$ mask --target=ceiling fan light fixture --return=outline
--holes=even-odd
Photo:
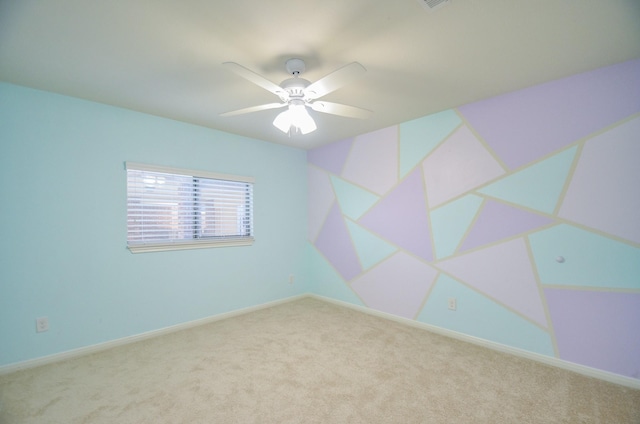
[[[289,106],[289,111],[292,117],[292,125],[298,128],[302,133],[302,134],[306,134],[315,131],[317,128],[315,122],[308,112],[306,107],[303,103],[302,105],[293,104]]]
[[[288,109],[280,113],[273,121],[273,125],[284,133],[288,133],[292,126],[296,128],[303,134],[307,134],[316,130],[317,128],[315,122],[306,109],[305,104],[289,104]]]
[[[272,124],[281,131],[287,133],[291,126],[291,117],[289,113],[289,110],[285,110],[277,115]]]

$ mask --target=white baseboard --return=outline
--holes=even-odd
[[[394,321],[399,323],[481,346],[497,351],[532,360],[552,366],[634,389],[640,389],[640,380],[569,362],[560,359],[531,352],[435,326],[354,304],[314,294],[302,294],[224,313],[131,336],[46,356],[6,365],[0,367],[0,375],[48,364],[101,351],[186,329],[264,309],[308,297],[349,308],[356,311]]]
[[[640,389],[640,380],[566,361],[561,359],[527,351],[454,331],[394,315],[358,305],[314,294],[307,295],[312,298],[342,306],[371,315],[394,321],[399,323],[463,341],[467,342],[501,352],[536,361],[548,365],[581,374],[590,377],[635,389]]]
[[[257,305],[228,312],[159,329],[109,341],[33,359],[5,365],[0,367],[0,375],[6,374],[20,370],[31,368],[85,355],[132,343],[159,336],[229,318],[249,313],[307,297],[306,293]]]

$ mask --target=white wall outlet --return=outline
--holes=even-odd
[[[36,330],[38,333],[41,332],[45,332],[49,330],[49,322],[47,317],[36,318]]]
[[[292,274],[290,274],[288,280],[289,284],[294,284],[295,280],[295,276]]]
[[[457,302],[456,298],[448,298],[448,309],[450,310],[454,310],[454,312],[457,308]]]

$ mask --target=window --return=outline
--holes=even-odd
[[[253,178],[223,175],[206,172],[177,169],[127,162],[127,235],[128,247],[133,253],[154,251],[211,247],[249,245],[253,243]]]

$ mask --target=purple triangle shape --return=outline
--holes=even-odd
[[[433,261],[433,254],[426,205],[424,186],[420,169],[417,169],[412,173],[359,220],[360,224],[400,247],[424,259]]]
[[[492,200],[488,200],[482,209],[475,223],[460,249],[460,251],[464,251],[509,237],[552,223],[553,220],[527,211],[498,202]]]
[[[340,213],[338,205],[334,203],[316,240],[315,245],[318,249],[343,277],[346,280],[350,280],[362,272],[358,257],[353,246],[347,227]]]
[[[354,138],[349,138],[344,140],[333,143],[307,151],[307,161],[335,174],[340,176],[354,140]]]
[[[542,84],[461,106],[457,110],[511,170],[531,162],[640,111],[640,60],[636,59]]]
[[[534,266],[529,258],[524,237],[509,241],[454,257],[440,262],[439,267],[446,271],[460,281],[472,287],[545,327],[548,326],[541,298],[533,271]],[[496,266],[499,262],[502,266]]]

